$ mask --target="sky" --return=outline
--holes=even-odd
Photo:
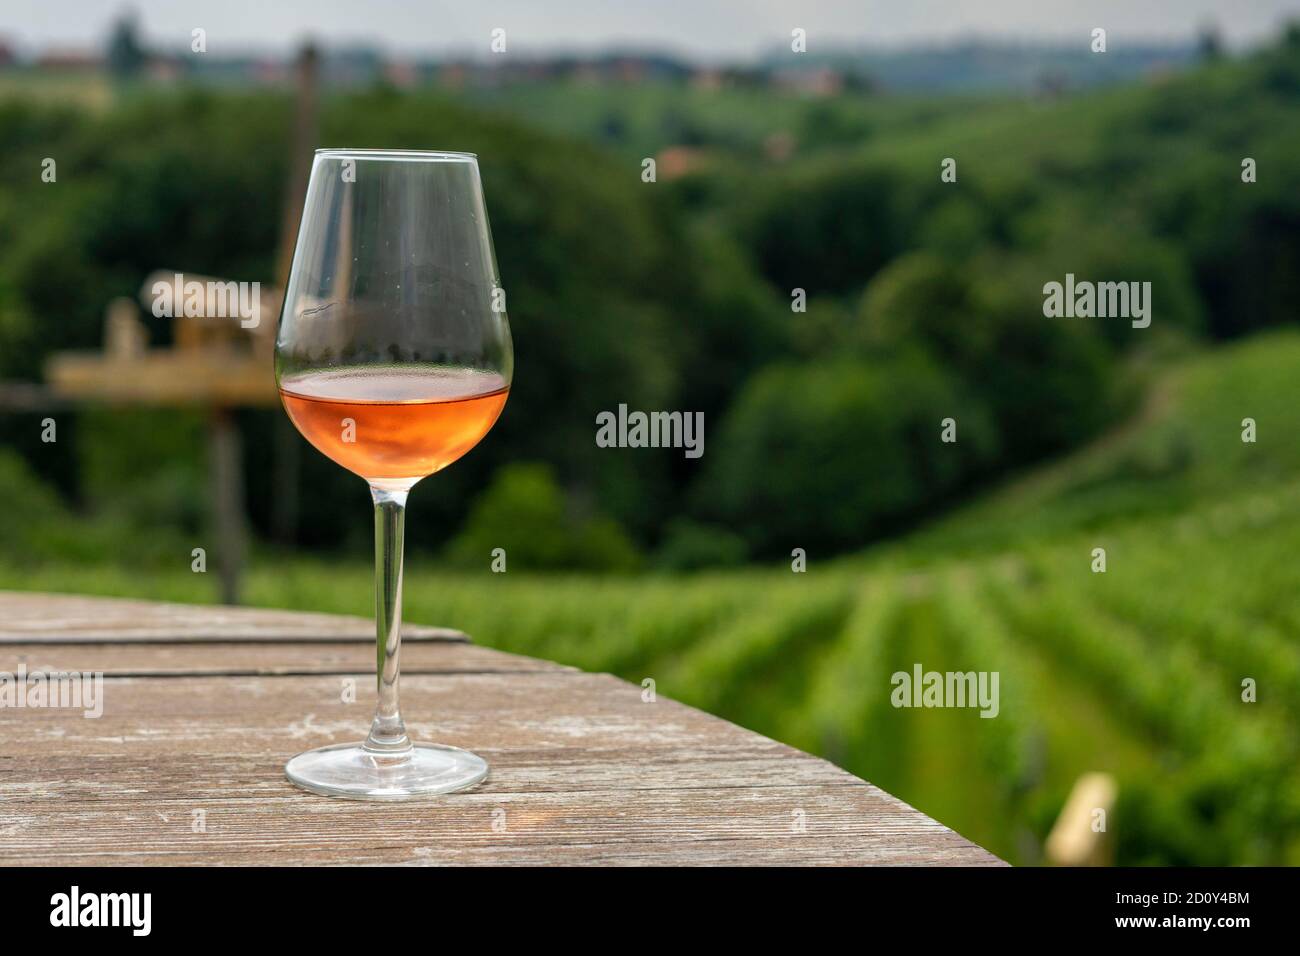
[[[526,55],[632,47],[663,50],[702,60],[744,60],[788,41],[793,27],[806,29],[810,53],[818,44],[890,46],[943,43],[973,37],[1026,40],[1078,40],[1084,43],[1093,27],[1106,27],[1110,49],[1126,41],[1189,40],[1205,22],[1214,22],[1231,46],[1248,45],[1270,36],[1284,19],[1300,17],[1300,0],[925,0],[549,0],[135,0],[0,0],[0,36],[26,50],[99,47],[113,22],[126,8],[135,9],[145,36],[155,47],[188,48],[192,29],[206,30],[209,51],[288,50],[309,36],[328,45],[370,44],[395,54],[486,53],[493,28],[505,28],[508,52]]]

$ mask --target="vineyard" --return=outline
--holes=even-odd
[[[1110,821],[1120,864],[1300,864],[1300,418],[1294,383],[1300,364],[1300,334],[1282,332],[1181,360],[1154,385],[1147,407],[1135,420],[1093,446],[1029,475],[909,538],[852,559],[823,564],[812,554],[805,574],[782,568],[673,577],[540,577],[517,572],[454,576],[411,567],[406,600],[409,619],[461,626],[484,644],[655,683],[657,694],[679,699],[836,762],[899,796],[1014,863],[1039,862],[1043,840],[1079,774],[1106,769],[1119,780],[1120,799]],[[248,583],[252,603],[366,614],[368,593],[363,566],[259,561]],[[192,574],[136,576],[126,569],[0,568],[0,585],[195,600],[209,597]],[[917,665],[937,671],[997,671],[1001,702],[996,719],[981,719],[976,709],[906,709],[890,706],[890,675]],[[1241,440],[1246,418],[1255,422],[1256,441]],[[1243,682],[1253,682],[1255,700],[1243,700]],[[1098,549],[1105,549],[1105,572],[1095,571]]]

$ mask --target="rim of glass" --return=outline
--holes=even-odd
[[[402,160],[432,162],[477,162],[477,154],[470,152],[435,150],[411,150],[362,148],[358,149],[348,148],[324,148],[315,150],[315,156],[336,156],[383,160]]]

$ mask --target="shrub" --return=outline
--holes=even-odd
[[[713,459],[696,490],[701,512],[728,523],[761,555],[787,553],[792,547],[842,549],[858,545],[936,503],[975,473],[997,447],[987,414],[922,355],[911,353],[886,362],[848,359],[769,367],[746,385],[722,424]],[[941,442],[941,421],[949,416],[958,419],[958,442]]]
[[[775,177],[761,184],[741,212],[739,230],[753,251],[762,274],[781,289],[804,288],[809,294],[844,293],[855,290],[906,247],[908,231],[916,221],[918,187],[895,169],[880,166],[864,169],[856,164],[844,164],[807,173]]]
[[[897,259],[869,285],[861,307],[860,346],[866,354],[886,354],[920,345],[993,417],[1004,466],[1028,461],[1087,439],[1116,416],[1116,378],[1110,349],[1090,320],[1048,319],[1042,315],[1041,279],[1036,269],[1011,267],[997,259],[987,258],[972,266],[957,265],[923,252]]]
[[[549,465],[524,463],[504,466],[472,507],[464,528],[446,549],[451,562],[469,568],[488,568],[496,548],[504,549],[508,568],[533,571],[581,569],[597,571],[626,571],[638,566],[638,554],[618,524],[607,516],[596,514],[578,515],[566,498]]]
[[[748,556],[748,547],[744,538],[724,527],[700,523],[686,518],[678,518],[669,524],[656,558],[656,564],[665,570],[686,571],[709,567],[737,566],[743,564]]]

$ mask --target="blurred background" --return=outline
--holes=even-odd
[[[1162,3],[920,3],[901,11],[850,4],[571,4],[543,13],[519,2],[476,7],[318,2],[308,5],[19,3],[0,23],[0,587],[371,613],[371,515],[364,485],[305,445],[278,409],[262,338],[237,329],[153,317],[141,295],[155,271],[280,284],[315,146],[439,148],[478,152],[516,346],[515,386],[503,417],[478,449],[414,491],[408,530],[407,619],[464,628],[480,643],[614,673],[841,764],[1017,864],[1065,859],[1051,836],[1075,787],[1112,807],[1106,833],[1086,841],[1089,860],[1130,864],[1300,864],[1300,401],[1300,3]],[[927,669],[1000,673],[1000,715],[891,707],[891,673]],[[1079,279],[1151,282],[1152,323],[1043,316],[1043,283]],[[596,415],[619,408],[703,412],[706,451],[596,447]]]

